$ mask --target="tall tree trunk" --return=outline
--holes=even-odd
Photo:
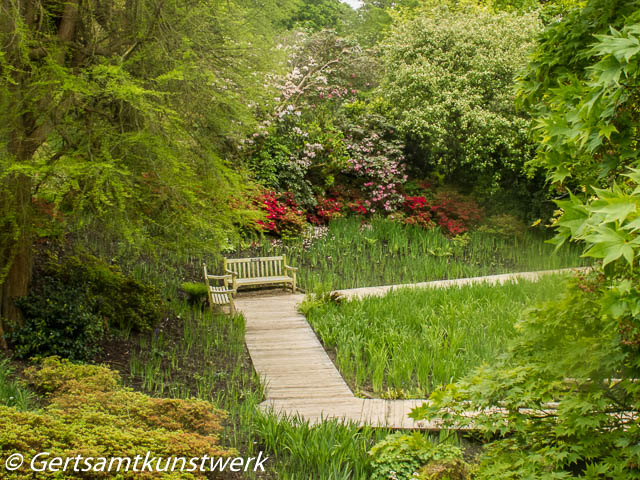
[[[21,325],[22,321],[21,313],[15,304],[14,300],[27,294],[32,270],[32,247],[31,243],[25,239],[20,241],[18,245],[16,246],[17,250],[10,267],[7,276],[2,285],[2,289],[0,297],[0,315],[7,323],[6,327],[10,328],[14,325]],[[4,326],[0,325],[0,334]]]
[[[36,24],[36,12],[46,15],[42,3],[34,0],[0,3],[0,34],[12,40],[7,45],[5,54],[8,62],[13,64],[13,82],[8,82],[9,98],[9,139],[7,152],[17,164],[28,164],[37,150],[45,141],[52,127],[52,122],[56,112],[50,98],[29,98],[29,87],[34,80],[31,76],[31,66],[24,66],[26,58],[18,40],[23,32],[19,34],[17,17],[22,17],[28,35],[40,31],[41,25]],[[32,219],[32,179],[23,173],[15,173],[3,179],[0,188],[0,212],[4,217],[0,223],[0,347],[6,348],[3,333],[9,328],[22,323],[21,313],[14,300],[27,294],[32,272],[32,242],[33,238]],[[47,46],[59,45],[58,52],[52,59],[64,66],[67,55],[66,45],[72,41],[79,18],[80,0],[65,0],[55,35],[43,35],[44,41],[29,52],[30,58],[39,58],[47,53]]]
[[[8,268],[5,278],[0,278],[0,319],[6,323],[4,325],[0,324],[0,347],[6,348],[6,343],[2,334],[15,325],[22,325],[22,314],[15,304],[15,299],[27,295],[32,272],[32,264],[31,203],[31,179],[25,175],[19,174],[8,180],[8,185],[11,196],[10,202],[14,208],[15,219],[4,226],[14,231],[6,233],[9,238],[14,238],[3,250],[2,260],[8,263],[3,267]]]
[[[15,173],[5,178],[0,186],[1,198],[4,204],[1,211],[7,217],[2,223],[0,259],[3,263],[0,267],[0,347],[7,349],[4,334],[14,326],[22,324],[22,315],[14,300],[27,295],[32,273],[32,178],[22,173]],[[21,116],[17,120],[8,145],[7,153],[15,159],[17,164],[25,164],[30,162],[39,144],[26,134],[25,117]]]

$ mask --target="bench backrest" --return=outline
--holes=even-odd
[[[284,266],[287,258],[284,256],[263,257],[232,259],[225,259],[224,264],[224,268],[234,272],[238,278],[276,277],[286,275]]]

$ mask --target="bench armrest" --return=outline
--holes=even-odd
[[[295,267],[289,266],[285,264],[284,266],[286,270],[292,270],[292,271],[296,272],[298,271],[298,267]]]
[[[208,275],[206,276],[210,279],[221,280],[230,279],[233,277],[230,275]]]
[[[234,271],[227,269],[225,269],[225,273],[226,271],[228,275],[225,276],[231,276],[232,278],[236,276],[237,275]]]

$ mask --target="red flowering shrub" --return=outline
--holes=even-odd
[[[279,194],[275,192],[265,192],[258,197],[257,202],[262,209],[266,212],[266,221],[258,220],[257,222],[264,231],[277,235],[283,238],[293,238],[300,235],[306,223],[306,219],[305,212],[296,203],[291,193],[287,192]]]
[[[371,205],[366,205],[370,202],[366,201],[364,203],[359,200],[354,201],[356,202],[352,202],[348,204],[348,206],[354,214],[355,213],[361,215],[367,215],[371,210],[367,208]]]
[[[456,235],[464,233],[481,220],[481,210],[474,201],[454,192],[443,191],[436,194],[432,201],[423,196],[406,196],[403,204],[403,208],[406,215],[404,222],[408,224],[420,225],[425,228],[431,228],[437,224],[445,234]]]
[[[342,210],[344,206],[343,202],[334,198],[319,197],[317,200],[316,213],[314,214],[308,215],[308,220],[312,223],[318,225],[327,223],[332,219],[337,218],[342,216]]]

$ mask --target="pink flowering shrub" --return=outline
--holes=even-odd
[[[402,151],[402,144],[393,138],[394,131],[386,125],[382,117],[371,115],[364,118],[362,125],[352,125],[346,138],[346,145],[349,156],[348,165],[342,172],[351,177],[360,188],[367,203],[363,205],[372,213],[389,213],[395,211],[402,205],[403,197],[399,190],[407,178],[403,164],[404,158]]]

